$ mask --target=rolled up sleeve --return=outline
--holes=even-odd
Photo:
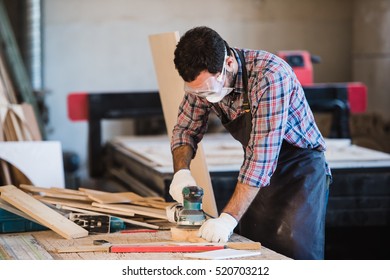
[[[198,144],[203,138],[204,135],[207,130],[207,125],[210,109],[208,104],[200,98],[189,94],[185,94],[183,99],[179,107],[177,121],[173,129],[172,137],[171,142],[171,149],[172,151],[176,148],[183,145],[189,145],[193,148],[195,156],[197,150]]]

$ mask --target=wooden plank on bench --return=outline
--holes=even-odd
[[[35,198],[12,185],[8,185],[6,186],[0,187],[1,198],[12,205],[33,218],[34,219],[41,224],[51,229],[66,239],[70,239],[83,237],[88,236],[88,231],[71,221],[57,212],[36,199]]]

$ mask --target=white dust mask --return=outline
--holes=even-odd
[[[233,90],[233,88],[228,88],[224,87],[217,92],[211,92],[206,98],[209,102],[214,103],[220,102],[221,100]]]

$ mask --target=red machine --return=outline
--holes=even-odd
[[[367,106],[367,89],[365,85],[359,82],[341,83],[326,83],[322,84],[318,83],[314,83],[313,74],[313,63],[320,63],[320,57],[312,55],[307,51],[301,50],[293,50],[291,51],[280,51],[276,54],[287,61],[294,71],[305,90],[305,92],[321,88],[323,90],[329,89],[330,91],[336,88],[339,90],[345,89],[346,90],[350,113],[354,114],[359,113],[365,113]]]

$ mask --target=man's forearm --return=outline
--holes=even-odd
[[[238,182],[231,198],[228,203],[225,207],[222,212],[227,213],[234,217],[238,222],[249,207],[252,202],[256,196],[259,190],[259,188],[254,187]]]
[[[190,164],[193,157],[193,150],[191,146],[187,145],[183,145],[174,149],[172,153],[173,159],[173,163],[174,173],[181,169],[188,169],[190,168]]]

